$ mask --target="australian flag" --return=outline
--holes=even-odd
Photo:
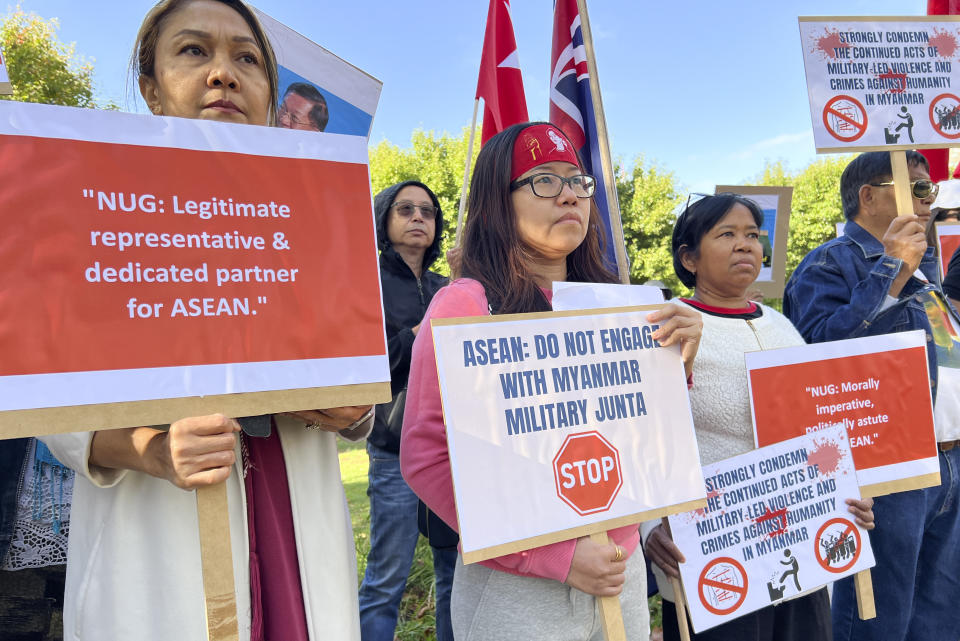
[[[586,171],[596,177],[598,182],[594,199],[603,221],[606,240],[606,257],[610,270],[617,274],[617,264],[611,220],[611,209],[608,202],[605,182],[607,178],[603,174],[600,149],[585,48],[577,0],[555,0],[552,51],[552,69],[550,85],[550,121],[562,129],[574,144],[585,166]],[[614,216],[619,217],[619,208],[615,202]]]

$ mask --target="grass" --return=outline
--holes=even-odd
[[[425,538],[420,536],[416,549],[413,563],[401,604],[396,635],[396,641],[435,641],[435,600],[432,552]],[[350,510],[355,542],[358,566],[358,584],[362,581],[370,545],[369,538],[369,503],[366,493],[367,485],[368,457],[363,443],[348,443],[338,438],[338,445],[342,480]]]
[[[416,549],[413,564],[401,605],[395,641],[435,641],[434,614],[435,606],[432,555],[429,545],[424,537],[420,537]],[[341,474],[350,510],[355,542],[358,566],[358,585],[363,579],[369,547],[369,504],[366,492],[367,486],[368,457],[363,443],[351,443],[338,439]],[[660,598],[658,594],[649,600],[651,629],[661,628],[661,613]]]

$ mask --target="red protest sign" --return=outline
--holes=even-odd
[[[0,112],[0,260],[5,267],[0,290],[0,413],[0,420],[20,424],[24,410],[368,384],[385,380],[385,347],[379,299],[380,291],[364,140],[324,136],[316,143],[290,131],[12,103]]]
[[[882,484],[909,479],[923,487],[939,478],[924,332],[916,331],[746,354],[756,439],[760,447],[841,424],[846,427],[861,486],[876,486],[870,491],[879,492]]]

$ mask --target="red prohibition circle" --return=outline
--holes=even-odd
[[[746,571],[740,563],[731,557],[719,557],[706,565],[701,572],[698,581],[698,592],[701,603],[708,611],[716,615],[726,615],[738,609],[745,600],[748,588],[748,579]],[[732,566],[733,571],[738,572],[742,581],[742,585],[730,584],[706,578],[707,573],[715,567],[722,564]],[[736,598],[730,606],[723,608],[716,607],[706,599],[704,593],[707,588],[720,589],[735,594]]]
[[[928,112],[929,118],[932,126],[935,131],[942,136],[949,139],[956,139],[960,138],[960,129],[955,133],[947,133],[941,129],[934,114],[940,100],[945,99],[951,99],[958,104],[954,107],[954,111],[960,110],[960,97],[947,93],[939,95],[930,102],[930,106]]]
[[[822,117],[823,123],[828,133],[842,142],[852,142],[858,140],[867,130],[868,119],[866,111],[864,107],[858,100],[851,96],[845,95],[837,95],[830,99],[825,106],[823,110]],[[832,128],[828,116],[833,116],[842,120],[853,126],[857,130],[854,134],[849,136],[841,135]],[[843,101],[847,101],[857,108],[862,118],[862,123],[855,120],[843,113],[834,109],[835,104]]]
[[[815,555],[820,566],[829,572],[834,573],[840,573],[844,572],[854,565],[859,558],[861,550],[861,538],[858,528],[850,521],[843,518],[835,518],[827,521],[819,528],[814,544],[815,548]],[[821,556],[821,549],[820,540],[827,528],[837,524],[846,526],[839,540],[845,540],[847,536],[851,531],[854,535],[856,548],[852,556],[851,560],[843,565],[835,567],[831,566],[828,559],[828,555]]]

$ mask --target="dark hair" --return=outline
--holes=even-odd
[[[844,216],[848,220],[853,220],[859,212],[859,197],[860,189],[863,185],[876,182],[884,182],[892,180],[892,170],[889,152],[866,152],[859,155],[848,164],[841,175],[840,188]],[[923,166],[929,173],[929,164],[926,158],[918,152],[913,150],[907,150],[906,155],[908,167]]]
[[[167,18],[194,0],[160,0],[146,15],[138,32],[131,60],[131,68],[135,81],[142,76],[155,78],[156,49],[163,23]],[[276,108],[278,101],[278,73],[275,53],[263,28],[253,11],[241,0],[213,0],[231,7],[241,16],[250,28],[261,51],[270,90],[268,108],[268,125],[275,125]]]
[[[706,196],[687,206],[677,219],[672,236],[672,251],[674,270],[681,282],[686,286],[692,288],[696,286],[696,275],[685,268],[682,263],[682,256],[691,253],[698,256],[702,238],[722,220],[736,204],[741,204],[749,210],[757,226],[761,226],[763,222],[763,214],[756,202],[741,195],[727,192],[719,194]]]
[[[324,130],[329,120],[329,109],[325,98],[322,94],[314,85],[303,82],[295,82],[288,86],[284,93],[284,98],[291,93],[298,95],[314,103],[314,105],[309,112],[309,116],[320,131]]]
[[[461,274],[483,284],[489,301],[497,301],[497,313],[518,313],[549,310],[550,306],[528,269],[529,250],[520,239],[510,190],[514,144],[520,133],[530,126],[551,123],[529,122],[514,125],[497,134],[485,143],[478,155],[473,173],[467,207],[468,215],[464,229]],[[601,231],[601,222],[595,203],[591,200],[587,233],[583,242],[567,256],[567,277],[570,282],[618,282],[616,277],[605,267],[603,256],[604,236]]]

